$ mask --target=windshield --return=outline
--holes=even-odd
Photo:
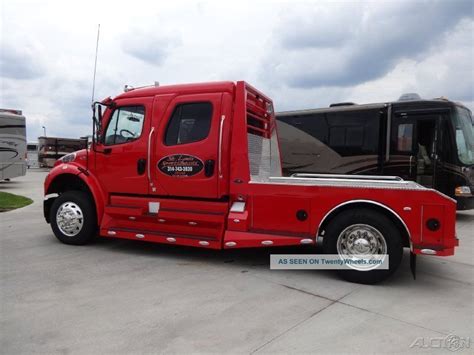
[[[456,117],[454,121],[455,127],[456,141],[458,156],[460,160],[463,164],[470,165],[474,164],[474,123],[470,111],[464,108],[456,107],[454,116]]]

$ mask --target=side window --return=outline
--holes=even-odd
[[[397,135],[397,141],[396,145],[397,147],[397,151],[402,152],[412,152],[413,144],[414,123],[408,123],[406,124],[401,124],[398,126]]]
[[[145,114],[145,110],[143,106],[123,106],[115,109],[109,122],[107,128],[104,141],[105,145],[114,145],[129,142],[138,139],[142,132]]]
[[[212,104],[208,102],[202,102],[200,103],[192,103],[180,104],[176,106],[172,114],[167,127],[164,139],[165,145],[169,146],[190,143],[200,141],[204,139],[208,136],[211,127],[212,111]]]

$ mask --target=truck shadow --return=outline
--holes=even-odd
[[[98,247],[106,249],[109,251],[128,254],[132,253],[138,256],[155,256],[200,262],[221,263],[238,263],[249,266],[265,266],[269,267],[270,257],[271,254],[314,254],[316,249],[304,246],[300,247],[251,248],[227,250],[217,250],[174,245],[162,244],[131,240],[126,240],[103,238],[97,238],[94,247]]]
[[[261,276],[272,274],[289,273],[295,277],[306,277],[308,273],[315,277],[315,281],[322,282],[344,282],[335,270],[270,270],[270,255],[275,254],[319,254],[320,252],[313,246],[280,247],[268,248],[259,248],[215,250],[163,244],[150,243],[142,241],[98,238],[92,247],[100,248],[105,251],[127,255],[133,254],[137,256],[155,258],[177,266],[202,267],[210,267],[232,272],[257,274]],[[393,276],[376,285],[392,284],[401,286],[414,283],[409,266],[409,252],[406,248],[400,269]]]
[[[273,272],[277,273],[282,272],[300,272],[317,274],[319,279],[338,280],[339,278],[335,271],[331,270],[270,270],[270,254],[316,254],[316,248],[309,246],[262,248],[255,248],[216,250],[173,245],[152,243],[141,241],[101,238],[97,238],[95,243],[91,247],[104,249],[104,251],[128,255],[133,254],[139,257],[145,257],[156,258],[162,261],[179,266],[202,267],[210,267],[231,272],[246,273],[251,272],[264,273]]]

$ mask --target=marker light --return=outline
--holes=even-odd
[[[70,153],[72,154],[68,154],[62,157],[61,160],[64,163],[68,163],[74,161],[76,157],[76,153]]]

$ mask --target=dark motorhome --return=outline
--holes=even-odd
[[[457,200],[459,209],[474,209],[474,149],[473,118],[470,110],[460,104],[443,99],[424,100],[420,99],[409,99],[386,103],[357,105],[350,103],[332,105],[328,108],[283,112],[277,113],[277,118],[282,154],[283,174],[290,175],[297,173],[353,174],[374,175],[395,175],[438,190]]]

